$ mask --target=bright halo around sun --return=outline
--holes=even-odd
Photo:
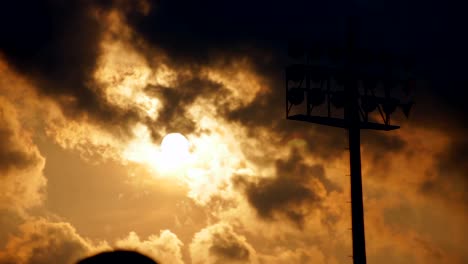
[[[179,133],[168,133],[163,139],[161,143],[161,150],[162,166],[164,170],[171,170],[180,169],[186,165],[189,159],[190,155],[189,148],[190,148],[190,144],[186,137]]]

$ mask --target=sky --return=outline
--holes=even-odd
[[[2,1],[0,10],[0,263],[70,263],[99,252],[118,248],[137,250],[163,263],[187,264],[248,263],[352,263],[349,161],[346,130],[286,120],[284,110],[284,68],[292,61],[287,57],[289,40],[299,39],[324,45],[341,45],[345,40],[348,16],[358,18],[357,46],[374,51],[383,51],[411,58],[415,105],[408,120],[398,111],[393,119],[402,129],[389,132],[361,131],[361,145],[366,246],[368,263],[468,263],[468,243],[468,146],[465,104],[467,43],[462,34],[467,21],[462,7],[428,1],[297,1],[201,1],[50,0],[46,1]]]

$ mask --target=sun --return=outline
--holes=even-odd
[[[167,169],[172,169],[180,167],[184,165],[187,161],[190,155],[189,147],[190,149],[190,144],[186,137],[179,133],[168,133],[163,139],[160,146],[161,152],[161,157],[163,161],[162,165]]]

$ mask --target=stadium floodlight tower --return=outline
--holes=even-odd
[[[401,70],[404,63],[394,64],[391,57],[381,52],[373,52],[355,48],[353,27],[351,23],[345,47],[320,45],[316,43],[308,45],[302,42],[291,42],[289,48],[289,56],[296,61],[303,61],[286,67],[286,119],[314,123],[346,129],[348,132],[349,148],[352,223],[353,259],[354,264],[366,264],[364,217],[362,190],[360,144],[360,129],[366,129],[388,131],[400,128],[390,123],[390,116],[399,107],[407,118],[413,103],[409,98],[409,87],[412,83],[407,72]],[[404,101],[391,96],[397,90],[403,91]]]

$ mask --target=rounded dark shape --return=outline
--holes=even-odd
[[[335,91],[332,95],[330,99],[330,101],[336,109],[337,108],[343,108],[345,105],[345,96],[344,91]]]
[[[368,113],[374,111],[378,107],[378,103],[375,97],[373,96],[365,96],[361,97],[361,106],[364,111]]]
[[[384,113],[388,114],[392,114],[396,109],[399,103],[399,101],[397,99],[393,98],[387,98],[382,104],[382,106]]]
[[[325,101],[325,93],[319,88],[313,88],[308,91],[308,100],[310,104],[314,106],[318,106],[324,103]]]
[[[377,78],[372,77],[368,77],[363,79],[363,84],[366,89],[371,90],[375,90],[377,86],[378,82]]]
[[[114,263],[131,264],[158,264],[157,262],[148,257],[144,255],[134,251],[124,250],[117,250],[111,251],[102,252],[98,254],[88,257],[77,262],[77,264],[110,264]]]
[[[298,105],[302,103],[304,100],[304,92],[302,89],[298,88],[293,88],[289,90],[287,94],[287,98],[290,103],[294,105]]]

